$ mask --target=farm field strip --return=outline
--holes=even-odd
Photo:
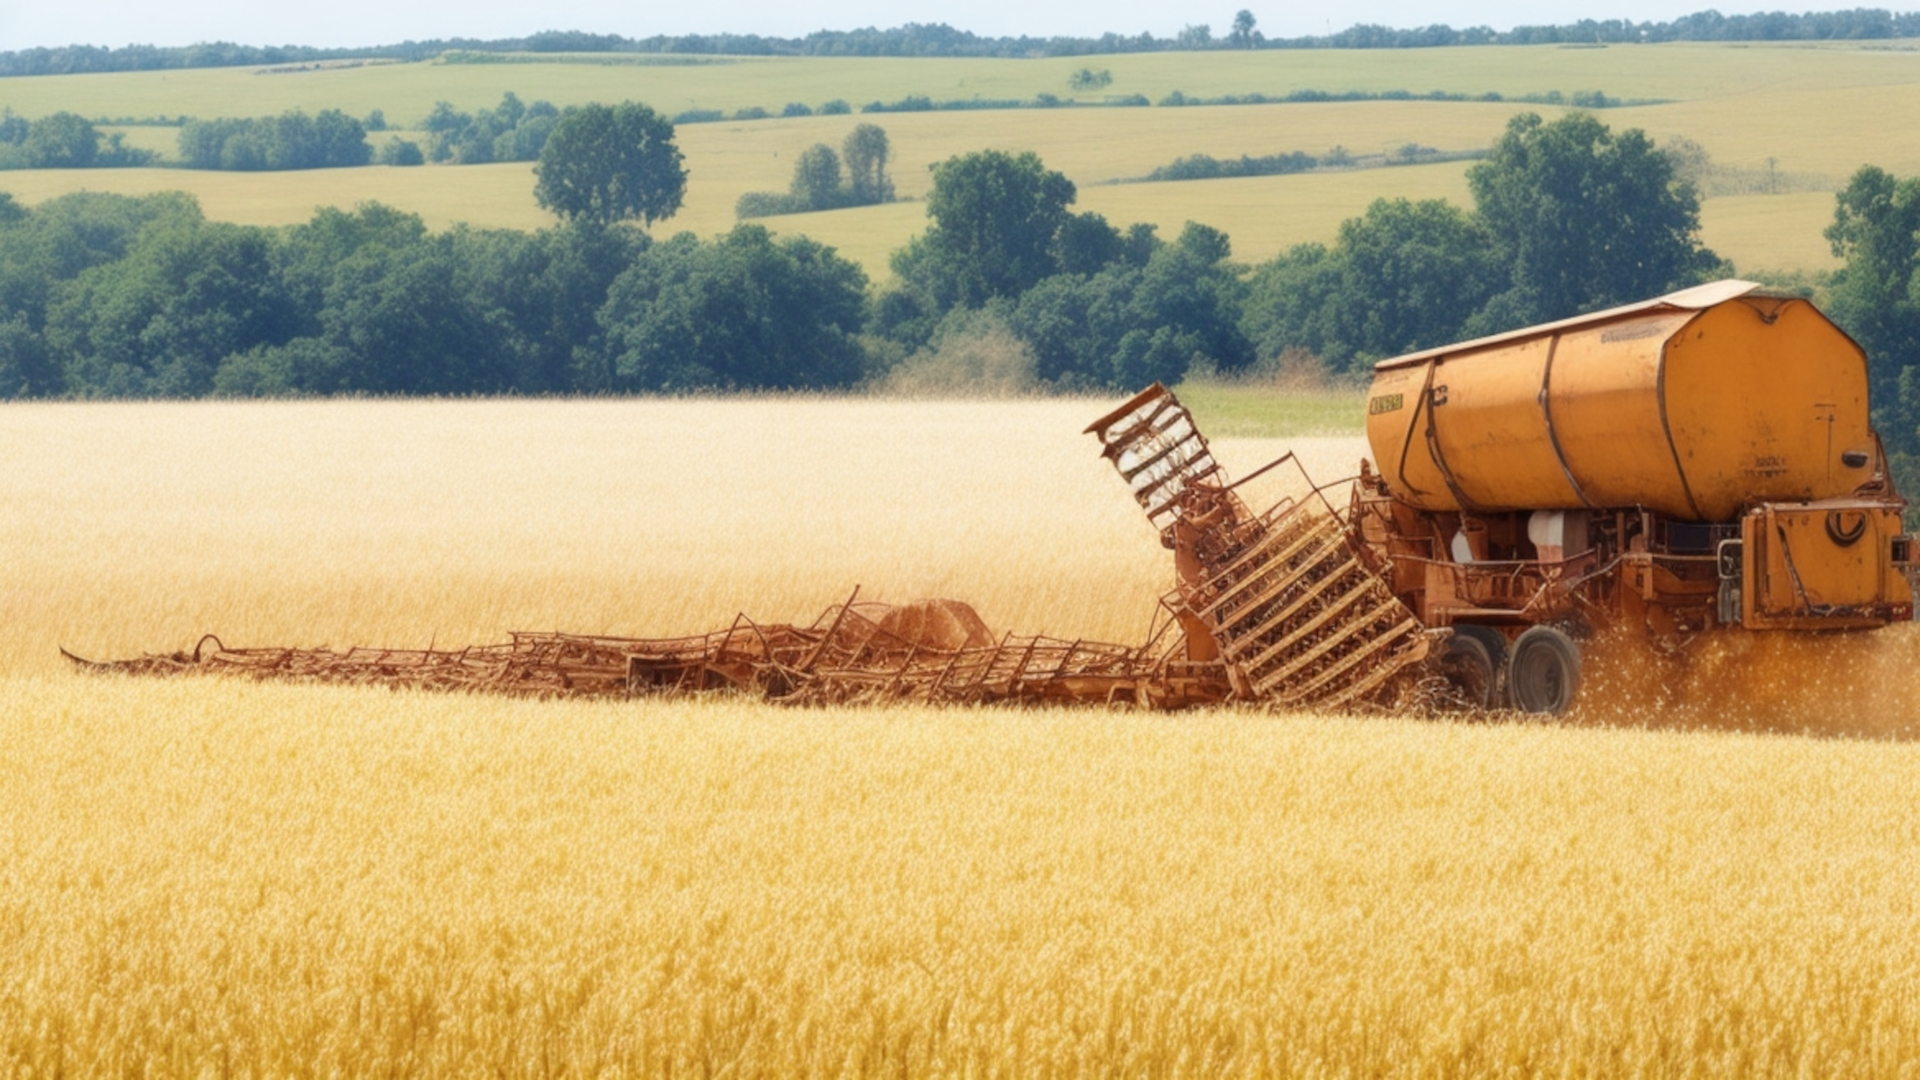
[[[1834,256],[1823,232],[1834,220],[1835,196],[1821,191],[1775,195],[1728,196],[1704,201],[1701,210],[1701,235],[1703,243],[1714,252],[1732,261],[1738,273],[1761,271],[1817,271],[1839,269],[1843,262]]]
[[[840,97],[857,104],[921,93],[934,98],[1028,98],[1040,92],[1065,94],[1066,74],[1091,64],[1114,72],[1113,93],[1212,95],[1306,89],[1529,92],[1599,88],[1614,96],[1667,102],[1602,112],[1610,126],[1642,126],[1657,140],[1680,134],[1700,142],[1720,165],[1821,177],[1837,186],[1861,164],[1872,162],[1902,175],[1920,171],[1920,132],[1879,120],[1920,110],[1920,53],[1894,48],[1666,45],[1601,49],[1523,48],[1124,55],[1040,60],[734,59],[692,63],[562,62],[376,64],[280,74],[224,69],[0,80],[0,102],[30,116],[64,107],[94,116],[233,115],[338,107],[360,115],[379,107],[395,125],[416,124],[437,99],[468,109],[491,106],[505,90],[562,103],[635,97],[662,109],[768,107]],[[797,153],[816,141],[836,145],[857,122],[878,122],[890,132],[896,188],[907,200],[925,196],[933,163],[976,148],[1033,150],[1080,185],[1080,205],[1122,223],[1149,221],[1171,236],[1188,219],[1225,229],[1242,261],[1261,261],[1295,243],[1331,240],[1339,223],[1379,197],[1467,199],[1461,163],[1337,174],[1107,187],[1184,156],[1389,151],[1411,142],[1453,151],[1489,145],[1516,111],[1560,109],[1509,102],[1372,101],[1282,105],[866,114],[681,125],[678,136],[691,170],[687,205],[660,230],[712,235],[732,228],[734,202],[747,191],[785,189]],[[434,227],[538,228],[553,220],[533,203],[529,165],[512,165],[241,174],[164,170],[23,171],[0,175],[0,187],[29,204],[80,188],[130,193],[182,189],[198,195],[210,217],[254,225],[305,221],[316,207],[379,200],[422,215]],[[1834,262],[1818,234],[1828,218],[1802,190],[1767,201],[1710,199],[1703,210],[1704,240],[1745,270],[1827,270]],[[889,276],[886,256],[925,226],[923,213],[910,204],[765,219],[775,231],[805,233],[845,251],[878,280]],[[174,128],[120,128],[136,145],[170,152]]]
[[[974,602],[995,629],[1139,642],[1171,576],[1163,551],[1081,428],[1113,403],[1089,399],[988,404],[769,399],[696,401],[547,401],[5,406],[0,455],[16,464],[0,482],[5,505],[37,509],[0,520],[0,547],[15,554],[1,570],[0,670],[58,669],[56,644],[98,655],[191,647],[198,633],[218,632],[228,644],[382,644],[404,647],[497,641],[516,628],[648,636],[703,631],[745,609],[760,619],[807,621],[859,584],[873,600],[949,595]],[[1333,476],[1354,453],[1351,437],[1330,440]],[[1011,578],[1000,570],[1011,554],[1026,568]]]
[[[91,117],[268,115],[291,109],[339,108],[360,116],[378,107],[398,126],[416,126],[440,99],[466,110],[492,106],[505,90],[563,105],[630,98],[648,101],[671,114],[690,109],[781,108],[790,101],[815,107],[836,97],[857,106],[919,94],[935,99],[1030,99],[1041,92],[1096,101],[1137,93],[1156,101],[1175,90],[1198,98],[1259,92],[1279,96],[1301,90],[1521,95],[1599,90],[1617,98],[1692,101],[1761,91],[1890,86],[1913,82],[1920,55],[1909,49],[1841,44],[1675,44],[1603,48],[1525,47],[1169,53],[1027,59],[861,58],[671,58],[665,63],[633,63],[626,57],[525,58],[507,63],[376,63],[277,73],[241,68],[10,78],[0,84],[0,103],[31,117],[67,108]],[[1067,86],[1068,75],[1083,67],[1108,70],[1114,81],[1094,95],[1075,95]]]
[[[421,215],[431,228],[543,228],[555,220],[533,203],[531,166],[519,163],[448,169],[373,167],[288,173],[221,173],[166,169],[34,171],[0,175],[0,188],[29,204],[79,189],[134,195],[182,189],[196,195],[209,219],[259,225],[302,224],[319,207],[377,201]],[[1150,222],[1171,240],[1189,219],[1228,231],[1236,260],[1261,262],[1297,243],[1333,241],[1342,220],[1359,215],[1374,198],[1440,198],[1470,206],[1463,163],[1451,163],[1342,173],[1081,187],[1076,209],[1101,213],[1114,223]],[[1743,271],[1827,269],[1837,265],[1820,233],[1832,219],[1833,198],[1823,192],[1707,199],[1702,206],[1702,240]],[[810,236],[862,265],[876,282],[890,279],[889,255],[927,227],[924,203],[905,201],[882,206],[756,219],[777,233]],[[732,207],[740,192],[781,186],[741,179],[700,181],[700,159],[696,159],[686,208],[654,230],[661,236],[687,230],[708,238],[736,225]]]
[[[1078,175],[1078,208],[1102,213],[1115,223],[1150,222],[1171,238],[1188,219],[1227,230],[1239,260],[1260,262],[1299,242],[1331,242],[1341,221],[1357,215],[1376,197],[1441,198],[1469,206],[1464,162],[1287,176],[1141,184],[1105,184],[1114,175],[1141,175],[1196,145],[1248,146],[1219,133],[1231,120],[1323,106],[1195,107],[1195,140],[1182,143],[1172,131],[1155,132],[1149,141],[1113,137],[1108,145],[1129,145],[1131,156],[1100,166],[1098,148],[1074,139],[1054,147],[1043,134],[991,136],[982,127],[977,142],[939,131],[940,114],[880,118],[896,142],[896,182],[904,198],[917,198],[931,186],[925,169],[907,163],[986,145],[1036,149],[1050,165]],[[318,207],[378,201],[421,215],[431,227],[541,228],[555,220],[534,203],[529,163],[403,169],[384,166],[284,173],[225,173],[175,169],[37,170],[0,174],[0,187],[29,205],[78,189],[138,194],[181,189],[196,195],[210,219],[262,225],[303,223]],[[716,235],[736,224],[732,206],[745,191],[785,189],[794,155],[813,141],[836,142],[852,124],[816,122],[692,125],[681,128],[690,174],[686,207],[655,231]],[[1728,196],[1703,201],[1703,240],[1742,270],[1823,270],[1835,264],[1820,233],[1831,218],[1832,196],[1818,191],[1776,195]],[[777,232],[808,235],[843,251],[878,281],[889,277],[888,256],[925,227],[924,206],[908,200],[884,206],[758,219]],[[1871,160],[1897,172],[1920,171],[1920,146],[1908,148],[1897,135],[1875,152],[1859,144],[1845,148],[1860,158],[1784,156],[1778,167],[1818,165],[1839,181],[1858,161]],[[1363,128],[1313,130],[1322,139],[1338,139],[1336,131],[1390,133],[1378,146],[1399,146],[1401,120],[1382,120]],[[1714,137],[1699,125],[1636,117],[1655,132],[1687,133],[1713,147]],[[1507,114],[1504,110],[1465,122],[1490,142]],[[1395,103],[1366,107],[1379,114],[1410,107]],[[1419,106],[1437,114],[1479,106]],[[1742,135],[1743,152],[1767,148]],[[1269,141],[1251,150],[1278,153],[1282,147]],[[1753,169],[1752,158],[1724,159]],[[976,123],[982,114],[951,114]],[[1357,113],[1359,105],[1324,106]]]
[[[12,404],[0,408],[0,454],[13,464],[0,481],[0,501],[21,509],[0,522],[0,675],[64,672],[57,646],[97,659],[190,648],[206,632],[231,645],[453,647],[502,641],[514,629],[645,637],[694,633],[727,625],[739,611],[766,621],[807,621],[860,585],[867,600],[949,597],[973,603],[994,631],[1140,643],[1173,576],[1165,551],[1081,428],[1114,403],[1097,398],[987,402],[775,398],[573,401]],[[1678,724],[1899,735],[1920,720],[1920,687],[1897,673],[1920,658],[1920,633],[1791,638],[1797,644],[1705,650],[1691,667],[1603,655],[1596,679],[1624,670],[1628,683],[1602,694]],[[1339,433],[1358,411],[1358,394],[1201,385],[1186,390],[1228,469],[1242,475],[1290,450],[1323,485],[1350,478],[1367,452],[1363,437]],[[1873,688],[1874,704],[1822,715],[1851,683]],[[1247,488],[1254,506],[1277,496],[1270,476]],[[1739,678],[1766,699],[1748,710]]]
[[[1713,649],[1688,672],[1598,653],[1592,705],[1563,725],[1277,715],[1228,709],[1165,717],[1106,710],[788,709],[736,700],[548,702],[224,681],[97,678],[68,671],[53,646],[104,656],[186,647],[204,630],[237,644],[462,644],[521,628],[659,634],[711,628],[742,608],[767,619],[806,618],[859,582],[874,599],[945,595],[974,602],[994,628],[1136,640],[1171,573],[1166,554],[1082,429],[1110,400],[955,402],[765,398],[714,400],[11,404],[0,407],[0,550],[0,837],[0,1062],[13,1073],[100,1073],[162,1062],[172,1072],[579,1072],[1316,1074],[1573,1072],[1891,1074],[1920,1054],[1920,947],[1910,869],[1920,854],[1917,633]],[[1201,424],[1223,432],[1321,431],[1357,398],[1196,386]],[[1365,441],[1340,435],[1216,439],[1237,474],[1292,448],[1323,483],[1351,473]],[[1744,733],[1798,727],[1892,738],[1874,742]]]
[[[4,676],[0,829],[14,840],[0,901],[0,1062],[31,1073],[116,1071],[142,1062],[194,1073],[221,1061],[257,1072],[726,1071],[739,1075],[1122,1072],[1200,1076],[1338,1073],[1896,1074],[1920,1052],[1920,955],[1909,869],[1920,852],[1916,748],[1734,736],[1216,713],[1176,720],[1093,711],[895,710],[805,713],[727,703],[545,704],[318,688]]]

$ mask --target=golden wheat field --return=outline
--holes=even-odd
[[[186,647],[203,631],[237,644],[492,642],[516,627],[651,635],[708,628],[743,607],[766,618],[807,618],[860,583],[876,599],[941,594],[971,599],[996,628],[1136,640],[1170,572],[1150,530],[1079,429],[1110,402],[598,401],[0,405],[0,832],[0,1069],[10,1074],[283,1075],[1130,1076],[1911,1075],[1920,1064],[1920,819],[1913,634],[1710,650],[1686,673],[1602,660],[1585,711],[1567,725],[1260,714],[913,708],[796,711],[739,701],[545,702],[218,681],[104,678],[67,671],[55,646],[98,657]],[[1291,444],[1323,481],[1349,472],[1364,443],[1347,437],[1218,440],[1220,458],[1242,474]]]

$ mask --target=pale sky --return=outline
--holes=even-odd
[[[396,3],[391,0],[334,0],[294,3],[278,0],[0,0],[0,50],[78,44],[118,46],[134,43],[174,46],[219,39],[253,45],[349,46],[387,44],[409,39],[517,37],[542,30],[578,30],[642,37],[658,34],[725,32],[799,36],[815,30],[939,22],[984,35],[1095,36],[1106,31],[1167,37],[1189,23],[1206,23],[1220,36],[1242,6],[1255,13],[1260,31],[1276,38],[1321,34],[1362,22],[1409,28],[1443,22],[1456,27],[1556,24],[1587,18],[1663,21],[1710,7],[1729,14],[1769,10],[1828,10],[1875,5],[1873,0],[1834,0],[1817,5],[1763,0],[1359,0],[1313,6],[1257,0],[1222,0],[1215,6],[1124,0],[1039,4],[1017,0],[914,0],[900,4],[868,0],[824,0],[806,5],[765,0],[718,0],[674,4],[605,0],[432,0]],[[1885,5],[1894,10],[1914,10],[1910,2]]]

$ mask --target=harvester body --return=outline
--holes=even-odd
[[[1912,618],[1912,549],[1881,445],[1869,422],[1866,359],[1857,345],[1805,300],[1764,295],[1751,282],[1723,281],[1629,306],[1383,361],[1368,397],[1367,434],[1378,470],[1363,466],[1349,519],[1355,546],[1427,627],[1456,627],[1453,661],[1469,669],[1487,664],[1488,701],[1500,701],[1503,675],[1518,706],[1553,712],[1565,707],[1577,682],[1577,639],[1586,628],[1641,624],[1661,642],[1676,643],[1710,629],[1833,630],[1873,628]],[[1522,686],[1513,649],[1544,640],[1549,651],[1530,650],[1539,677]]]

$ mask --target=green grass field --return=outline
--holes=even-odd
[[[98,117],[254,115],[294,108],[382,109],[394,124],[417,123],[437,99],[468,108],[491,105],[505,90],[562,103],[637,98],[665,111],[901,98],[1029,98],[1044,91],[1069,98],[1066,75],[1084,65],[1113,71],[1114,83],[1095,97],[1139,93],[1155,100],[1174,89],[1196,96],[1306,89],[1519,94],[1600,89],[1614,97],[1665,102],[1603,112],[1613,128],[1642,127],[1658,140],[1682,134],[1703,144],[1718,164],[1821,178],[1835,189],[1861,164],[1875,163],[1901,174],[1920,172],[1920,126],[1887,122],[1888,117],[1920,114],[1920,52],[1890,48],[1666,45],[1606,48],[1523,48],[1167,54],[1033,60],[755,59],[662,63],[602,58],[542,58],[539,62],[380,64],[285,73],[224,69],[0,80],[0,103],[30,117],[63,108]],[[1468,203],[1464,163],[1281,177],[1153,184],[1117,184],[1188,154],[1375,153],[1413,142],[1450,151],[1487,146],[1515,112],[1560,110],[1512,103],[1375,101],[1267,106],[969,111],[732,121],[679,127],[690,175],[686,207],[661,229],[711,235],[732,227],[734,202],[746,191],[784,189],[795,155],[816,141],[837,144],[857,122],[879,122],[893,139],[895,185],[908,201],[929,190],[929,166],[954,154],[987,147],[1033,151],[1080,185],[1079,205],[1119,223],[1153,222],[1168,236],[1193,219],[1228,231],[1240,260],[1262,261],[1295,242],[1332,240],[1339,223],[1379,197],[1442,198]],[[0,188],[29,203],[81,188],[132,193],[176,189],[192,191],[215,219],[274,225],[305,220],[315,207],[378,200],[421,214],[430,224],[533,229],[552,220],[533,203],[528,165],[358,169],[250,175],[163,169],[0,173]],[[1703,238],[1744,272],[1821,270],[1835,265],[1820,232],[1832,213],[1829,194],[1800,191],[1711,199],[1703,207]],[[922,206],[909,203],[766,220],[776,231],[811,234],[886,277],[886,256],[925,226]],[[171,154],[175,128],[116,127],[132,144]]]
[[[1328,435],[1354,435],[1364,428],[1366,392],[1359,387],[1330,387],[1322,389],[1282,389],[1267,382],[1240,382],[1188,381],[1177,388],[1178,398],[1193,412],[1197,425],[1212,438],[1290,439]],[[1329,475],[1318,479],[1329,482],[1337,478]]]

